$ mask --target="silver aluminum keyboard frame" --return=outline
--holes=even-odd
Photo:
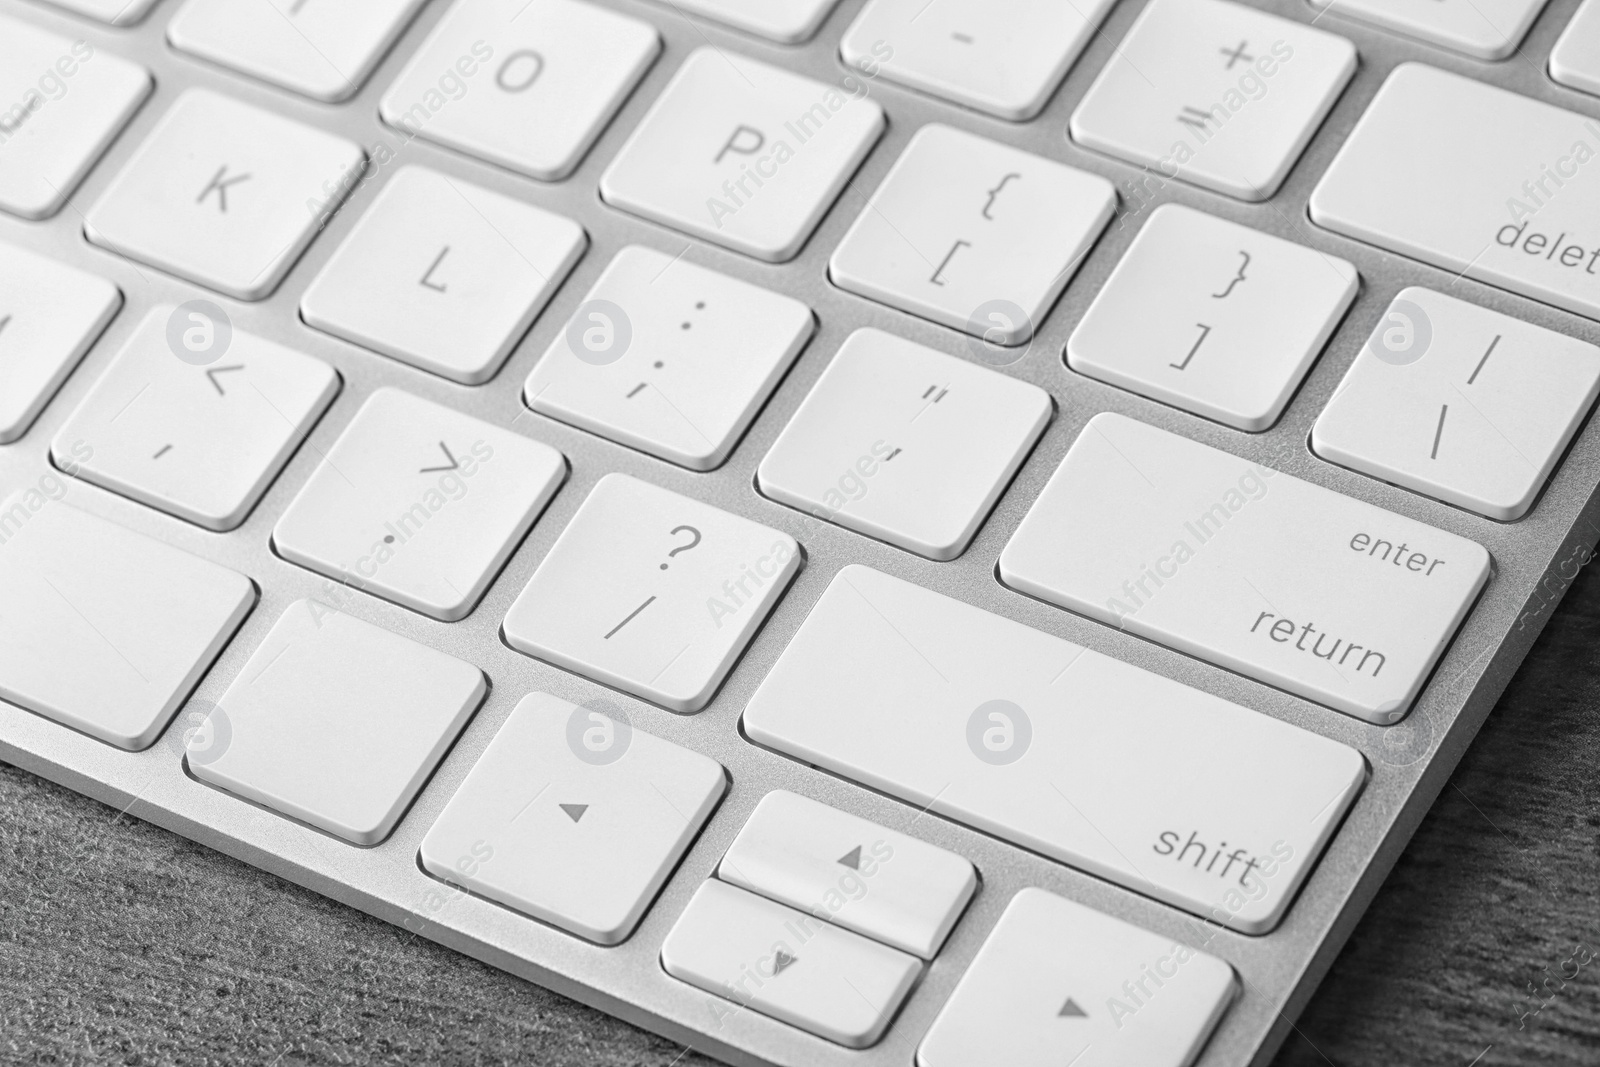
[[[570,458],[571,476],[476,610],[463,621],[446,625],[355,591],[338,592],[335,607],[482,666],[493,689],[394,834],[378,847],[360,850],[188,778],[168,735],[143,753],[128,753],[0,703],[0,759],[733,1064],[904,1066],[1014,892],[1038,885],[1177,940],[1195,941],[1186,913],[750,744],[738,732],[740,712],[840,566],[864,563],[1355,747],[1367,755],[1372,776],[1280,928],[1259,938],[1216,928],[1206,948],[1235,967],[1244,985],[1198,1062],[1208,1067],[1268,1063],[1599,536],[1600,428],[1587,423],[1528,518],[1500,524],[1320,461],[1306,446],[1311,426],[1390,299],[1405,284],[1423,284],[1595,343],[1600,325],[1315,228],[1305,215],[1308,195],[1391,67],[1415,58],[1598,117],[1600,101],[1551,82],[1544,61],[1579,0],[1552,0],[1517,57],[1481,63],[1318,12],[1304,0],[1246,0],[1250,5],[1341,33],[1359,45],[1361,68],[1279,193],[1264,205],[1248,205],[1173,181],[1159,195],[1352,260],[1362,273],[1361,295],[1280,421],[1266,433],[1248,435],[1070,372],[1061,358],[1065,340],[1145,218],[1125,195],[1137,169],[1069,143],[1067,119],[1144,4],[1120,2],[1039,118],[1010,124],[877,80],[870,90],[890,116],[887,132],[796,260],[776,267],[706,245],[603,205],[596,180],[690,50],[707,44],[837,82],[839,40],[864,0],[844,0],[807,45],[781,47],[644,0],[600,0],[657,26],[666,49],[573,176],[545,185],[417,140],[384,168],[421,163],[578,219],[592,238],[587,253],[503,369],[486,385],[466,388],[315,332],[298,321],[299,298],[390,174],[361,186],[270,300],[247,305],[217,297],[241,327],[331,362],[344,377],[343,391],[244,525],[217,535],[92,486],[72,490],[77,504],[253,577],[262,599],[194,694],[214,701],[292,599],[330,596],[325,579],[275,557],[268,544],[273,525],[372,389],[391,384],[549,443]],[[1386,757],[1385,730],[1003,588],[994,576],[998,554],[1090,415],[1116,410],[1479,542],[1493,554],[1495,574],[1409,718],[1411,744]],[[966,351],[961,335],[833,288],[825,262],[917,127],[937,120],[1115,179],[1124,195],[1121,211],[1045,322],[1027,357],[1004,370],[1050,391],[1058,414],[968,551],[953,563],[930,562],[767,501],[753,489],[755,467],[850,331],[871,325],[956,355]],[[660,942],[763,794],[787,787],[968,856],[981,871],[982,889],[880,1045],[854,1053],[747,1010],[716,1026],[705,994],[667,976],[657,963]],[[619,947],[601,948],[473,896],[440,900],[415,859],[421,838],[519,698],[534,689],[577,701],[603,694],[624,703],[640,727],[718,759],[731,773],[731,789],[634,935]],[[598,478],[619,470],[792,533],[805,545],[806,566],[710,706],[695,716],[677,716],[510,650],[498,635],[506,610]],[[726,465],[696,474],[524,410],[519,393],[529,370],[615,252],[635,241],[808,301],[821,327]],[[163,0],[140,27],[118,31],[22,0],[0,0],[0,11],[145,64],[157,77],[155,94],[58,216],[38,224],[0,216],[0,237],[113,279],[127,296],[124,309],[23,440],[0,448],[0,485],[13,489],[46,471],[48,442],[152,305],[197,296],[196,288],[88,245],[80,217],[183,88],[199,84],[363,142],[399,142],[377,119],[377,102],[448,5],[430,2],[352,102],[323,106],[173,52],[162,37],[177,0]],[[1216,772],[1249,779],[1245,761]]]

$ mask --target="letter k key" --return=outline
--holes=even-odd
[[[218,197],[219,209],[222,213],[227,213],[227,192],[229,187],[249,179],[251,175],[247,173],[230,178],[225,177],[228,169],[227,164],[223,164],[197,198],[196,203],[203,203],[214,190]]]

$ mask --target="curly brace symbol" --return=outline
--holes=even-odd
[[[1014,179],[1020,180],[1021,174],[1013,172],[1004,175],[996,187],[988,191],[988,199],[981,215],[987,220],[993,221],[993,217],[990,213],[996,199],[1008,182]]]
[[[1251,261],[1251,257],[1248,252],[1242,250],[1238,253],[1243,257],[1243,261],[1238,270],[1236,277],[1232,280],[1224,291],[1220,293],[1212,294],[1214,299],[1224,299],[1229,296],[1235,287],[1246,280],[1246,271]]]

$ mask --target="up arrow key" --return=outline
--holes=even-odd
[[[1069,997],[1061,1009],[1058,1013],[1058,1017],[1087,1018],[1087,1013],[1077,1005],[1073,999]]]

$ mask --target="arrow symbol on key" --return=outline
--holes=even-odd
[[[559,804],[558,806],[571,818],[574,823],[578,823],[586,812],[589,805],[583,804]]]
[[[427,467],[421,468],[420,473],[425,473],[447,471],[452,471],[458,469],[459,463],[443,441],[439,441],[439,446],[449,463],[443,466]]]
[[[797,962],[797,958],[781,950],[775,951],[775,957],[772,976],[776,976],[789,966]]]
[[[244,365],[231,365],[222,367],[214,368],[205,371],[206,375],[216,389],[219,395],[226,395],[225,391],[216,376],[221,373],[245,369]]]
[[[836,861],[838,864],[843,865],[851,869],[859,870],[861,854],[861,846],[858,845]]]
[[[1069,997],[1061,1009],[1058,1013],[1058,1017],[1087,1018],[1087,1013],[1077,1005],[1073,999]]]

